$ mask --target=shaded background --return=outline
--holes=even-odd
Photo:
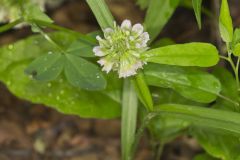
[[[0,160],[120,160],[120,119],[110,120],[102,120],[84,119],[74,116],[64,115],[50,108],[37,104],[33,104],[17,98],[12,95],[3,84],[0,83]],[[217,21],[203,15],[203,29],[199,32],[194,16],[193,11],[182,7],[179,7],[169,22],[163,30],[159,38],[168,37],[179,43],[195,41],[211,42],[218,46],[222,51],[222,44],[218,34]],[[99,28],[93,15],[84,0],[67,0],[60,6],[54,9],[49,9],[48,14],[54,19],[57,24],[86,34]],[[184,136],[176,139],[172,142],[165,146],[161,160],[191,160],[194,155],[203,151],[194,139],[190,137]],[[143,21],[144,15],[144,11],[142,11],[135,5],[134,0],[108,0],[108,4],[117,21],[120,22],[125,19],[129,19],[135,23]],[[0,35],[0,43],[1,45],[10,43],[22,38],[29,36],[31,33],[29,27],[17,30],[12,30],[6,33]],[[137,160],[150,160],[153,155],[151,145],[145,136],[142,141],[137,154]],[[230,6],[235,26],[240,26],[240,4],[239,0],[230,0]],[[205,1],[205,7],[209,9],[213,14],[217,14],[219,6],[219,0]]]

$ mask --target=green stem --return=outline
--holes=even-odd
[[[39,32],[46,40],[58,49],[61,53],[66,54],[65,50],[60,47],[55,41],[51,39],[52,38],[48,36],[38,25],[34,24],[32,24]]]
[[[133,84],[131,83],[129,79],[125,79],[124,81],[123,92],[122,102],[122,106],[121,129],[121,146],[122,156],[122,160],[132,160],[133,158],[132,148],[131,148],[133,143],[134,143],[136,127],[137,118],[138,102],[137,96],[135,92]]]
[[[240,60],[238,56],[235,72],[236,78],[236,79],[238,90],[239,88],[239,66]]]
[[[163,143],[159,143],[158,147],[157,145],[156,157],[155,155],[155,160],[160,160],[161,158],[164,146],[164,144]]]
[[[70,34],[76,34],[80,36],[80,38],[90,43],[95,45],[97,43],[96,39],[86,35],[82,34],[78,32],[73,31],[69,29],[56,25],[52,23],[47,22],[39,20],[37,20],[34,19],[30,21],[32,22],[38,25],[38,26],[47,27],[57,30],[69,33]]]
[[[21,23],[22,23],[22,19],[17,19],[19,20],[16,20],[12,22],[7,24],[0,27],[0,33],[1,33],[13,28],[15,26]]]
[[[147,114],[143,120],[142,124],[141,125],[137,131],[137,133],[136,133],[134,142],[132,146],[132,151],[131,151],[133,155],[135,153],[138,145],[141,138],[144,133],[145,129],[147,126],[156,115],[157,114],[153,114],[152,112],[148,114]]]

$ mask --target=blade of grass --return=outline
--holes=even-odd
[[[122,101],[122,115],[121,122],[122,120],[121,133],[121,142],[122,156],[122,160],[132,160],[132,146],[134,142],[135,138],[136,125],[137,117],[137,109],[138,103],[137,96],[134,90],[134,86],[131,83],[129,79],[126,79],[124,82],[123,94]]]
[[[99,24],[102,29],[103,30],[109,27],[113,28],[113,25],[114,19],[104,0],[86,0],[88,4],[93,12]]]
[[[156,116],[169,116],[174,118],[181,119],[188,121],[195,125],[199,126],[212,127],[210,128],[220,129],[227,132],[231,132],[240,135],[240,114],[235,112],[227,111],[201,107],[184,105],[174,104],[166,104],[155,107],[157,112],[151,114],[156,114]]]

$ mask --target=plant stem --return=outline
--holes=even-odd
[[[34,24],[32,24],[36,29],[37,27],[37,29],[42,36],[49,42],[58,49],[61,53],[65,54],[65,50],[64,50],[53,40],[52,39],[52,38],[47,35],[38,25]]]
[[[235,72],[237,84],[238,90],[239,88],[239,66],[240,60],[238,56]]]
[[[151,112],[147,114],[144,119],[142,123],[137,131],[136,135],[135,136],[135,140],[132,146],[132,151],[133,155],[135,153],[139,142],[141,138],[144,133],[146,127],[151,121],[154,117],[158,115],[156,112],[156,114]]]
[[[34,20],[30,20],[34,23],[38,25],[47,27],[60,31],[66,32],[70,34],[76,34],[78,35],[83,39],[88,42],[92,44],[96,44],[97,43],[96,39],[91,37],[87,35],[82,34],[78,32],[76,32],[67,28],[62,27],[55,24],[39,20],[38,20],[32,19]]]
[[[135,139],[136,125],[137,119],[138,101],[137,96],[135,92],[133,84],[131,83],[129,79],[125,79],[124,81],[123,92],[122,102],[122,106],[121,129],[121,142],[122,160],[131,160],[133,159],[132,144],[134,143]]]
[[[19,19],[7,24],[0,27],[0,33],[1,33],[13,28],[15,26],[21,23],[22,23],[22,19],[21,18]]]
[[[155,160],[160,160],[161,158],[164,146],[164,144],[160,142],[158,146],[157,145],[156,157],[155,155]]]

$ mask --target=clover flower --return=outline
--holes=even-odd
[[[120,26],[118,26],[114,22],[114,28],[108,28],[104,29],[104,39],[98,36],[96,38],[100,44],[92,49],[96,56],[101,57],[98,63],[103,66],[102,70],[108,73],[112,70],[117,71],[119,75],[119,78],[125,78],[130,76],[135,75],[138,69],[143,67],[146,62],[140,59],[140,54],[148,49],[147,44],[149,40],[149,33],[145,32],[143,26],[140,24],[136,24],[132,26],[131,22],[128,20],[124,20]]]

